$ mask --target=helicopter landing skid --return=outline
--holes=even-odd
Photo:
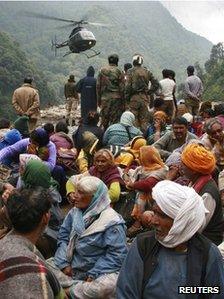
[[[89,59],[90,58],[92,58],[99,55],[100,54],[99,50],[98,52],[92,49],[89,50],[95,53],[91,55],[89,55],[85,53],[81,53],[84,55]]]
[[[98,52],[92,49],[89,49],[93,52],[95,53],[91,55],[87,55],[89,54],[79,52],[79,54],[81,54],[85,55],[88,59],[96,56],[100,54],[99,50]],[[66,52],[63,56],[64,57],[73,53],[74,52],[68,51],[70,52]]]

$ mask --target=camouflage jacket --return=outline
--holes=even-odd
[[[78,98],[78,94],[75,87],[75,82],[69,82],[69,81],[65,84],[64,88],[64,92],[65,98],[74,97],[74,98]]]
[[[157,79],[154,78],[152,73],[150,71],[143,67],[139,66],[136,66],[129,70],[128,69],[127,83],[126,81],[125,92],[125,96],[126,100],[130,100],[131,97],[139,93],[151,94],[155,92],[159,87],[159,83]],[[151,82],[151,86],[149,90],[149,82]]]
[[[124,95],[124,73],[115,65],[111,64],[101,69],[98,75],[97,82],[97,95],[98,103],[100,106],[102,98],[103,99],[112,98],[114,98],[112,99],[119,98],[123,99]]]

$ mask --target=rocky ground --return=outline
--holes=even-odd
[[[39,125],[42,125],[48,122],[50,122],[54,124],[54,125],[59,121],[65,119],[66,113],[65,105],[61,104],[63,105],[53,106],[49,107],[42,110],[41,111],[41,117],[39,123]],[[80,118],[80,108],[79,106],[77,110],[75,113],[75,119],[77,125]],[[69,127],[69,135],[70,135],[76,130],[77,126],[71,126],[73,127]]]
[[[42,124],[47,122],[51,122],[56,123],[60,120],[66,117],[66,112],[65,105],[61,104],[63,105],[53,106],[49,107],[42,110],[41,111],[41,122]],[[80,118],[80,107],[78,107],[77,112],[76,110],[75,117],[75,118],[77,122]]]

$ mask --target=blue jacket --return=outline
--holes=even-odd
[[[74,271],[73,278],[76,279],[84,279],[87,277],[91,277],[95,279],[103,274],[110,273],[119,272],[123,261],[127,253],[125,230],[124,221],[119,214],[116,213],[112,208],[108,208],[101,213],[99,218],[90,225],[81,236],[76,238],[73,258],[71,262],[71,265]],[[74,209],[72,209],[66,217],[60,229],[58,237],[58,248],[55,255],[54,262],[61,270],[70,264],[67,259],[66,251],[69,241],[73,218]],[[104,218],[104,225],[98,224],[103,221],[99,220]],[[94,225],[95,229],[91,229]]]
[[[178,286],[189,286],[187,283],[187,263],[189,252],[180,253],[168,248],[161,246],[157,257],[157,261],[153,260],[152,266],[155,268],[148,280],[143,289],[144,269],[144,261],[142,260],[136,240],[132,244],[132,245],[124,262],[120,271],[117,283],[117,287],[116,298],[123,299],[155,299],[153,298],[162,299],[174,299],[199,298],[199,295],[195,294],[178,294]],[[208,253],[208,257],[206,267],[206,273],[203,286],[218,286],[220,290],[219,294],[206,294],[200,298],[222,299],[224,292],[224,269],[221,255],[217,247],[212,242]],[[200,260],[195,259],[196,270]],[[147,242],[151,241],[149,237]]]
[[[81,79],[76,85],[76,89],[78,93],[81,93],[81,116],[84,120],[87,116],[89,111],[93,110],[97,110],[97,105],[96,86],[96,80],[94,77],[95,69],[91,66],[90,66],[87,71],[87,76]]]

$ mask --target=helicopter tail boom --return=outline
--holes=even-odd
[[[68,41],[66,41],[62,43],[58,43],[57,41],[56,34],[53,41],[53,38],[52,41],[52,50],[56,51],[55,52],[55,57],[57,53],[57,49],[63,47],[68,46]]]

